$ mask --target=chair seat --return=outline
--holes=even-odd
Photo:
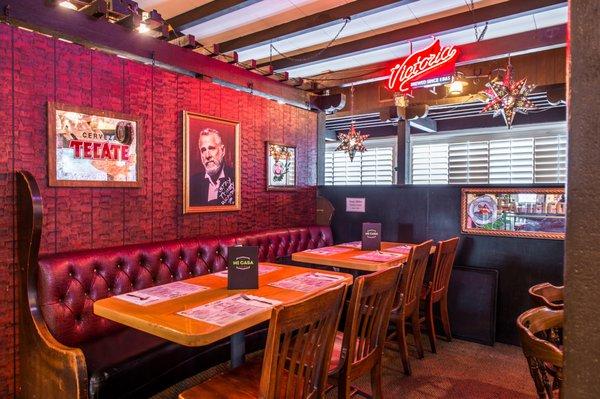
[[[218,375],[192,388],[180,393],[179,399],[254,399],[258,398],[261,375],[262,358],[258,358],[237,368]]]

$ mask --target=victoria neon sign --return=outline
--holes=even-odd
[[[401,63],[397,63],[390,71],[387,87],[391,90],[403,93],[407,93],[416,88],[437,86],[450,82],[455,71],[456,62],[459,56],[459,50],[453,46],[441,47],[439,39],[435,39],[431,45],[424,49],[411,54]]]

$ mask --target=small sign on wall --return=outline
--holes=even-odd
[[[365,198],[346,198],[346,212],[357,212],[364,213],[366,208],[365,206],[366,202]]]

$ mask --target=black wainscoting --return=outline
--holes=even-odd
[[[329,186],[319,188],[320,194],[331,201],[336,209],[332,223],[335,242],[359,240],[361,235],[361,222],[382,222],[383,239],[388,241],[419,242],[430,238],[440,240],[455,236],[461,237],[456,264],[465,266],[497,269],[499,274],[496,341],[518,345],[518,337],[515,325],[516,316],[532,306],[527,291],[529,287],[539,282],[548,281],[554,284],[562,284],[564,247],[563,241],[462,235],[460,231],[460,186],[388,186],[384,187],[368,186]],[[366,197],[366,213],[345,213],[345,197]]]

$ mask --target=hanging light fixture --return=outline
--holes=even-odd
[[[447,90],[449,95],[459,95],[463,93],[465,87],[470,84],[467,82],[463,73],[457,71],[453,77],[452,82],[446,85]]]
[[[349,156],[352,163],[356,152],[364,152],[367,150],[363,142],[370,136],[361,133],[355,129],[354,112],[354,100],[354,84],[351,87],[351,115],[352,119],[349,131],[346,133],[339,133],[338,138],[341,142],[335,151],[345,151]]]
[[[535,104],[527,98],[535,88],[535,84],[527,84],[527,77],[515,82],[514,75],[514,68],[511,63],[509,58],[508,64],[503,79],[494,78],[486,84],[486,90],[481,93],[486,97],[486,103],[481,112],[482,113],[493,111],[493,116],[502,115],[509,130],[512,126],[516,113],[526,114],[530,110],[536,109]]]

